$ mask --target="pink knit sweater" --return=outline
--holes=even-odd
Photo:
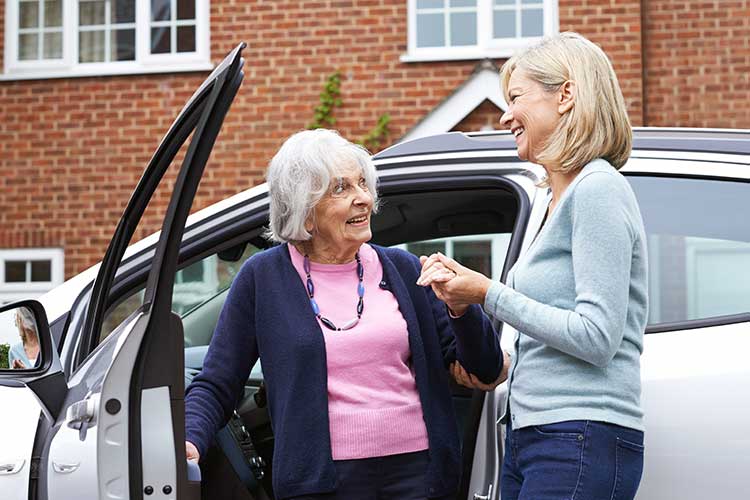
[[[361,320],[354,328],[346,331],[333,331],[320,324],[325,339],[327,360],[329,425],[333,460],[376,457],[424,450],[428,448],[427,434],[414,376],[410,368],[410,352],[406,325],[394,296],[379,286],[383,273],[382,266],[375,251],[366,243],[360,249],[360,256],[364,269],[364,308]],[[315,298],[323,316],[340,326],[356,316],[358,278],[356,272],[356,262],[339,265],[322,264],[311,262],[311,275],[315,288]],[[303,266],[303,257],[294,246],[288,245],[292,261],[304,285],[306,278]]]

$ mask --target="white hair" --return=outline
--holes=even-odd
[[[328,191],[332,181],[339,175],[343,167],[354,165],[359,167],[369,190],[374,199],[373,212],[377,210],[377,173],[368,151],[362,146],[349,142],[335,131],[326,129],[317,129],[298,132],[289,137],[271,160],[266,175],[270,199],[270,227],[265,236],[280,243],[306,241],[312,237],[305,227],[305,223],[311,217],[314,208]]]

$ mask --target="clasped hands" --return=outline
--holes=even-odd
[[[419,286],[431,286],[437,297],[447,305],[453,316],[462,316],[470,304],[483,304],[488,290],[491,284],[491,280],[479,273],[465,267],[439,252],[428,257],[422,255],[419,260],[422,264],[421,274],[417,281]]]
[[[488,290],[491,284],[491,280],[482,274],[467,268],[439,252],[428,256],[420,256],[422,268],[417,284],[421,286],[430,286],[438,298],[445,303],[453,317],[459,317],[463,315],[471,304],[483,304]],[[451,374],[458,383],[467,387],[488,391],[492,390],[498,385],[507,379],[510,357],[504,352],[503,368],[499,378],[491,384],[484,384],[475,376],[467,372],[458,361],[451,364],[450,370]]]

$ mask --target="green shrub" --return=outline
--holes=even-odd
[[[7,344],[0,344],[0,369],[9,368],[9,353],[10,345],[6,343]]]

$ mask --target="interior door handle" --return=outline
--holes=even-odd
[[[475,500],[492,500],[493,484],[490,484],[486,495],[482,495],[477,493],[474,493],[473,498]]]
[[[22,459],[14,462],[8,463],[0,464],[0,475],[9,475],[18,473],[23,467],[26,461]]]

